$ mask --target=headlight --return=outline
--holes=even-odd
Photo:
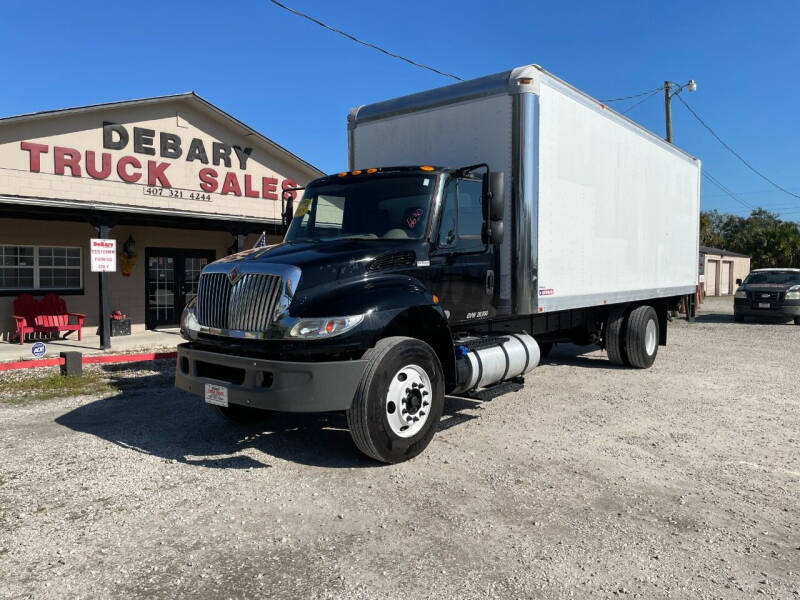
[[[196,298],[194,298],[187,305],[182,313],[180,331],[181,329],[181,336],[190,341],[193,341],[197,339],[197,334],[200,329],[199,323],[197,319],[195,310]]]
[[[737,290],[734,295],[735,298],[745,298],[748,296],[747,295],[746,291],[742,290]]]
[[[800,285],[794,285],[788,290],[785,296],[785,300],[800,300]]]
[[[301,319],[293,326],[289,333],[290,337],[305,339],[314,339],[327,338],[339,335],[348,331],[360,324],[364,318],[364,314],[360,315],[341,317],[317,318]]]

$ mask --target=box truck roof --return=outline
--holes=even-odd
[[[418,93],[353,108],[348,115],[348,127],[354,129],[358,124],[452,104],[502,94],[539,93],[541,85],[544,81],[577,101],[591,106],[674,153],[679,154],[690,160],[698,160],[679,148],[667,142],[659,136],[537,65],[531,64],[502,72]]]

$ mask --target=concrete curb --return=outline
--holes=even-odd
[[[169,352],[143,353],[112,355],[106,355],[84,356],[81,360],[82,364],[113,363],[136,362],[142,362],[154,360],[175,358],[178,355],[176,351]],[[16,361],[12,362],[0,363],[0,371],[5,371],[41,367],[60,366],[66,361],[62,358],[49,358],[45,359]]]

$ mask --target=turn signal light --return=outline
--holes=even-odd
[[[432,297],[435,304],[438,304],[439,302],[439,298],[438,296],[434,294]]]

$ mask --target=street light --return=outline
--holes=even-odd
[[[686,89],[690,92],[695,92],[697,89],[697,83],[691,78],[686,84],[680,85],[666,80],[664,84],[665,100],[666,139],[666,141],[673,144],[671,105],[671,100],[673,96],[679,93],[684,89]]]

